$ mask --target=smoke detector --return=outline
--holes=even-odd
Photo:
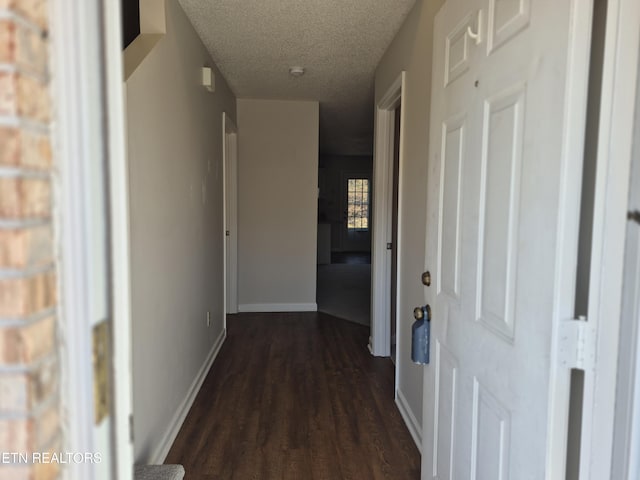
[[[291,76],[295,77],[299,77],[303,75],[305,71],[304,67],[298,66],[293,66],[289,68],[289,72]]]

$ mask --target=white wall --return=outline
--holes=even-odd
[[[399,201],[399,210],[403,212],[399,228],[400,248],[401,255],[398,260],[399,282],[398,296],[399,312],[399,328],[397,334],[398,350],[405,353],[398,360],[398,388],[419,425],[422,421],[422,400],[423,368],[410,362],[410,339],[413,307],[424,304],[424,290],[420,280],[424,265],[425,243],[426,199],[429,119],[431,84],[431,70],[433,19],[444,0],[423,1],[418,0],[378,65],[375,81],[376,104],[404,69],[406,73],[406,89],[403,93],[404,139],[400,182],[402,189]]]
[[[212,95],[199,85],[200,67],[215,65],[177,2],[168,1],[166,5],[167,31],[126,82],[131,211],[133,376],[135,459],[137,463],[161,462],[179,426],[195,388],[223,334],[222,155],[222,111],[228,112],[232,118],[236,118],[235,97],[216,68],[216,92]],[[211,327],[206,326],[206,311],[212,311]]]
[[[238,294],[240,311],[316,310],[317,183],[318,167],[318,122],[319,106],[317,102],[304,101],[256,100],[238,99],[238,131],[239,153],[238,177]]]

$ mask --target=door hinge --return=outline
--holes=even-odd
[[[98,425],[110,414],[110,383],[109,379],[110,375],[111,356],[110,355],[109,320],[104,320],[94,326],[92,331],[93,369],[93,384],[95,424]]]
[[[596,329],[592,322],[589,322],[586,317],[581,316],[577,319],[562,321],[560,325],[559,346],[559,354],[558,358],[560,365],[570,369],[577,369],[587,371],[593,371],[595,367],[596,355]]]
[[[390,241],[389,243],[387,243],[386,248],[387,250],[391,250],[393,249],[393,245]]]
[[[636,210],[632,211],[629,211],[627,215],[628,220],[632,221],[638,224],[640,224],[640,211]]]

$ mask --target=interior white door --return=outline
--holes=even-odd
[[[568,252],[558,234],[561,214],[574,218],[578,214],[576,202],[563,202],[562,178],[566,178],[565,139],[568,56],[575,2],[550,0],[448,0],[434,20],[434,58],[428,188],[426,266],[434,281],[425,290],[426,302],[432,306],[431,364],[425,368],[422,479],[551,479],[547,470],[548,422],[552,404],[553,330],[557,322],[557,269],[565,267],[561,257]],[[580,171],[569,178],[571,182],[580,182]]]

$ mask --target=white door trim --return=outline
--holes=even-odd
[[[114,478],[118,480],[131,480],[134,461],[133,436],[133,402],[131,286],[129,177],[127,151],[124,70],[123,66],[121,2],[108,2],[103,2],[105,82],[107,117],[107,132],[111,257],[111,282],[113,337],[113,384],[112,395],[113,403]]]
[[[597,361],[592,381],[585,381],[585,407],[582,431],[580,478],[588,480],[610,478],[612,466],[618,354],[625,238],[627,223],[626,216],[629,204],[629,178],[632,153],[636,87],[640,32],[640,4],[635,0],[609,0],[608,7],[603,71],[597,171],[595,193],[593,235],[590,280],[589,321],[594,322],[597,329]]]
[[[238,237],[237,218],[237,168],[238,152],[237,127],[227,113],[223,111],[222,132],[223,156],[223,196],[224,200],[223,219],[224,273],[224,306],[223,310],[224,326],[226,330],[226,313],[234,314],[238,312],[238,287],[237,272],[238,264],[237,241]],[[227,240],[227,231],[231,232]]]
[[[403,71],[387,90],[376,106],[375,118],[374,161],[373,169],[372,228],[371,302],[371,335],[369,349],[374,356],[390,356],[389,294],[391,287],[391,251],[387,249],[387,243],[391,242],[393,195],[394,131],[395,117],[395,108],[402,103],[402,96],[405,89],[405,72]],[[407,122],[401,121],[400,138],[400,161],[398,193],[402,192],[402,177],[404,124]],[[398,222],[397,255],[401,258],[402,210],[400,201],[398,207]],[[398,262],[398,284],[396,290],[398,297],[400,290],[400,262]],[[401,342],[397,341],[396,357],[401,359]],[[401,362],[396,361],[396,370]],[[406,110],[402,108],[402,116]],[[397,312],[395,317],[399,319]],[[396,371],[396,382],[398,376]]]
[[[54,2],[51,13],[52,59],[55,69],[52,81],[52,95],[56,102],[53,136],[59,169],[55,178],[57,239],[60,275],[60,316],[62,380],[61,384],[64,428],[64,450],[72,452],[98,452],[102,454],[102,463],[69,463],[65,470],[68,478],[130,480],[132,476],[133,452],[129,429],[131,397],[130,342],[127,186],[124,131],[120,3],[90,0],[77,4],[72,0]],[[93,409],[92,328],[96,323],[111,319],[111,338],[117,338],[112,351],[115,383],[111,387],[112,414],[95,427]],[[107,186],[113,203],[107,206]]]
[[[612,470],[611,478],[623,480],[634,480],[640,477],[640,457],[636,454],[640,447],[640,271],[640,225],[630,220],[627,226],[627,232],[625,252],[625,275],[623,281],[623,294],[620,332],[620,345],[618,359],[618,377],[616,397],[616,418],[615,422]],[[636,96],[636,105],[634,158],[632,167],[629,211],[640,210],[640,135],[640,99]]]
[[[567,64],[565,115],[562,155],[564,160],[560,181],[562,186],[559,207],[557,244],[556,249],[559,260],[557,265],[555,283],[554,314],[555,330],[552,336],[552,366],[549,393],[549,414],[547,420],[548,435],[547,450],[547,479],[564,479],[566,470],[570,383],[570,369],[559,367],[560,323],[575,318],[575,300],[577,257],[575,253],[579,240],[579,217],[565,213],[579,211],[581,199],[581,186],[572,180],[575,175],[583,175],[585,132],[589,74],[591,29],[593,8],[592,1],[573,0],[572,5],[573,10]]]
[[[625,276],[623,282],[623,308],[621,318],[620,348],[618,358],[618,383],[616,397],[616,419],[614,435],[613,468],[611,478],[630,480],[640,478],[640,458],[636,453],[640,448],[640,226],[629,220],[627,227],[627,235],[625,253]],[[634,142],[629,202],[628,210],[640,210],[640,78],[637,78]],[[636,68],[640,75],[640,59]]]

